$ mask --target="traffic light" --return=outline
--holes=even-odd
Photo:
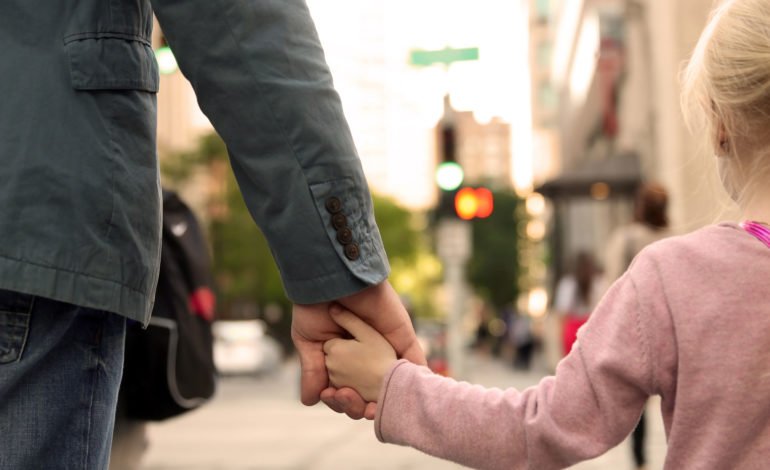
[[[436,182],[441,191],[453,191],[460,187],[464,178],[464,173],[461,166],[455,162],[444,162],[439,164],[436,170]]]
[[[494,209],[494,200],[493,193],[489,189],[482,187],[475,189],[476,196],[478,202],[476,216],[478,218],[485,218],[489,217],[492,213]]]
[[[457,163],[456,156],[456,127],[448,101],[445,104],[445,111],[444,116],[439,124],[438,133],[439,161],[436,168],[436,182],[441,191],[453,191],[460,187],[464,178],[464,173],[461,166]]]
[[[449,98],[447,95],[444,100],[444,114],[437,126],[436,131],[438,154],[438,163],[436,169],[436,182],[439,189],[439,199],[436,214],[437,218],[458,218],[464,220],[471,220],[475,218],[486,218],[492,214],[494,206],[492,192],[485,187],[475,188],[465,187],[460,189],[464,179],[464,171],[457,161],[457,130],[455,113],[451,106]]]
[[[494,197],[492,192],[486,187],[463,187],[459,189],[451,191],[441,191],[438,205],[436,209],[436,218],[443,218],[467,220],[488,218],[494,212]]]
[[[449,110],[445,110],[445,117],[442,119],[440,132],[441,132],[440,142],[441,146],[441,163],[456,162],[456,130],[454,120],[449,118]]]
[[[454,199],[457,191],[464,179],[464,173],[462,167],[458,164],[456,155],[457,143],[455,113],[451,106],[448,94],[444,99],[444,113],[436,128],[437,162],[435,173],[435,178],[438,189],[438,204],[436,208],[436,217],[441,218],[455,218]]]
[[[458,190],[454,197],[454,207],[456,216],[463,220],[471,220],[475,218],[488,218],[492,213],[494,208],[493,193],[488,189],[483,187],[479,188],[474,188],[466,187]]]

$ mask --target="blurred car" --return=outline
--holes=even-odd
[[[266,334],[266,325],[260,320],[218,320],[213,325],[214,345],[213,349],[215,366],[221,375],[261,374],[273,371],[280,365],[282,354],[281,348],[278,342]]]

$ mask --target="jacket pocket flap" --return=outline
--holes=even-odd
[[[80,90],[140,90],[154,93],[158,91],[159,85],[158,66],[151,47],[143,40],[123,37],[110,37],[100,36],[74,39],[64,43],[70,62],[70,73],[73,88]]]

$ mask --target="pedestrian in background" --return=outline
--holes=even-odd
[[[373,416],[374,408],[353,391],[330,388],[322,348],[324,341],[344,334],[329,315],[329,301],[341,302],[385,333],[404,357],[425,362],[408,316],[387,279],[390,269],[374,217],[368,186],[307,6],[303,0],[260,1],[160,0],[6,0],[0,4],[0,257],[0,469],[107,468],[117,395],[122,369],[126,318],[146,324],[151,312],[158,275],[160,244],[160,189],[156,148],[156,95],[159,85],[158,68],[151,45],[154,12],[186,78],[192,83],[200,106],[225,141],[244,200],[269,243],[281,273],[287,295],[294,302],[292,335],[302,362],[301,402],[310,405],[322,399],[332,408],[355,417]]]
[[[611,237],[608,246],[606,260],[608,279],[615,282],[627,269],[636,255],[645,247],[670,235],[667,210],[668,204],[668,194],[663,186],[654,182],[648,182],[641,185],[637,192],[634,204],[633,222],[617,229]],[[646,441],[646,419],[644,411],[631,436],[631,443],[634,462],[638,470],[645,470],[647,462],[645,445]]]
[[[671,235],[667,210],[668,206],[668,192],[661,184],[654,182],[646,182],[641,185],[637,191],[634,201],[632,222],[617,229],[611,234],[606,253],[606,276],[609,282],[614,282],[627,270],[633,259],[644,247]]]
[[[577,337],[577,333],[580,327],[585,324],[606,289],[605,281],[593,255],[587,251],[580,251],[575,255],[571,272],[563,277],[558,283],[554,299],[554,309],[561,319],[562,352],[564,357],[569,354]]]
[[[708,226],[684,236],[666,238],[643,249],[626,272],[611,287],[580,332],[574,350],[560,362],[555,375],[524,391],[487,389],[432,374],[428,369],[396,358],[396,353],[377,332],[344,309],[335,309],[332,317],[354,335],[354,340],[334,339],[324,345],[332,383],[354,387],[368,400],[378,400],[375,433],[381,441],[405,445],[479,469],[560,469],[601,454],[625,440],[636,424],[649,396],[659,394],[668,447],[664,469],[766,469],[770,447],[770,288],[770,107],[770,0],[730,0],[722,3],[713,13],[684,75],[684,98],[689,116],[707,124],[701,137],[713,147],[725,189],[736,199],[743,220]]]
[[[510,304],[503,309],[503,314],[506,319],[507,329],[506,334],[508,342],[513,346],[513,356],[512,365],[514,369],[526,371],[530,370],[534,350],[536,346],[536,341],[532,329],[532,323],[529,315],[519,312],[514,304]]]

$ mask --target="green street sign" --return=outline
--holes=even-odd
[[[415,49],[410,52],[410,64],[417,66],[428,66],[439,63],[449,66],[452,62],[478,60],[479,56],[479,48],[462,48],[456,49],[447,47],[440,50],[425,50]]]

